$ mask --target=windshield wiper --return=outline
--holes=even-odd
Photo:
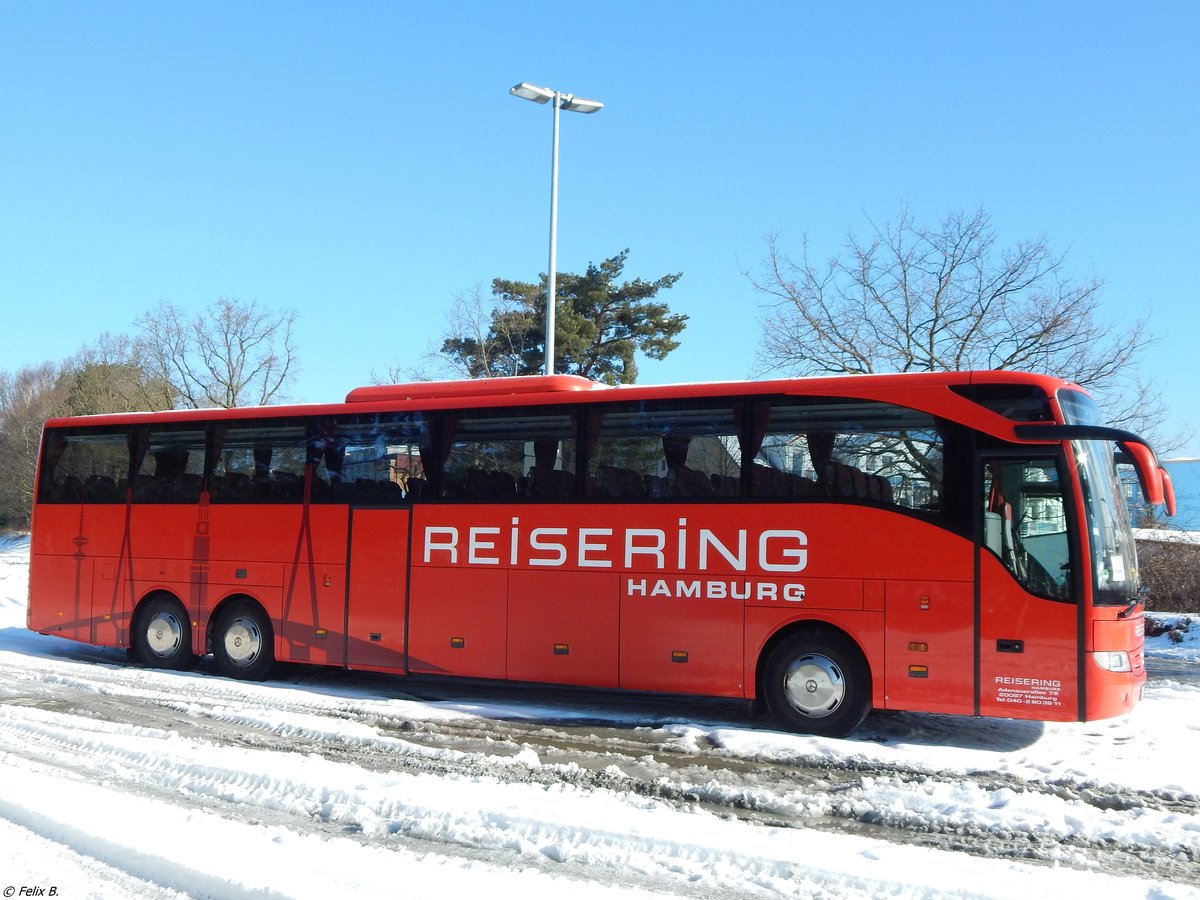
[[[1142,602],[1140,597],[1136,596],[1127,597],[1126,605],[1124,609],[1117,613],[1117,619],[1123,619],[1129,617]]]

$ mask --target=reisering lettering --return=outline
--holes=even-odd
[[[427,564],[509,565],[514,566],[601,568],[629,570],[688,571],[713,571],[795,573],[805,570],[808,560],[808,540],[805,532],[795,529],[766,529],[756,533],[746,529],[719,530],[689,527],[686,519],[680,519],[678,529],[640,528],[556,527],[521,528],[520,517],[513,517],[510,527],[426,525],[421,559]]]

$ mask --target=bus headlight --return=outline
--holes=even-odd
[[[1129,655],[1126,651],[1102,651],[1092,653],[1093,658],[1100,667],[1106,671],[1123,673],[1132,671]]]

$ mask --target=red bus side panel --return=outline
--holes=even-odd
[[[409,669],[414,672],[492,678],[507,678],[506,632],[507,628],[507,572],[496,569],[462,569],[434,567],[413,568],[411,573],[409,626]]]
[[[517,680],[609,687],[618,687],[618,576],[613,573],[513,570],[508,573],[508,677]]]
[[[107,646],[122,646],[128,629],[130,611],[126,592],[121,584],[102,578],[105,571],[114,571],[126,534],[126,506],[113,504],[61,504],[38,506],[31,547],[28,627],[36,631]]]
[[[405,631],[407,552],[410,512],[406,509],[355,509],[352,513],[346,646],[346,664],[351,667],[401,672],[405,667]]]
[[[639,595],[629,596],[627,591],[621,606],[621,688],[694,693],[739,697],[744,695],[743,668],[744,612],[742,603],[728,599],[676,596],[665,602],[670,611],[663,611],[663,601]]]
[[[944,713],[972,714],[974,705],[973,669],[974,621],[973,582],[890,581],[886,582],[886,632],[885,647],[886,707]]]

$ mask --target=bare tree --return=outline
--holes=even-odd
[[[58,368],[48,361],[38,366],[24,368],[13,374],[0,371],[0,457],[6,461],[0,468],[0,526],[11,528],[26,528],[29,524],[34,486],[34,479],[42,426],[46,419],[63,414],[65,410],[65,393],[61,385]]]
[[[442,348],[435,354],[448,363],[457,377],[472,378],[498,377],[524,374],[520,362],[525,356],[542,346],[533,336],[538,324],[533,314],[515,298],[504,295],[485,297],[482,286],[477,284],[471,292],[457,294],[447,314],[446,330]]]
[[[86,346],[64,364],[59,377],[64,390],[67,414],[78,415],[169,409],[173,407],[173,393],[169,383],[154,375],[155,367],[142,357],[145,346],[127,336],[102,333],[94,345]]]
[[[762,371],[781,371],[800,375],[981,369],[1017,369],[1055,374],[1094,390],[1113,423],[1149,434],[1159,431],[1167,416],[1155,390],[1138,372],[1137,363],[1155,340],[1144,317],[1120,327],[1100,319],[1102,284],[1097,278],[1075,279],[1066,272],[1066,254],[1053,251],[1042,238],[999,248],[989,215],[983,211],[947,215],[933,228],[917,223],[905,207],[897,220],[876,228],[866,241],[850,232],[843,253],[820,266],[810,261],[806,242],[798,261],[783,251],[775,234],[768,238],[768,254],[760,272],[748,275],[756,289],[771,298],[764,321],[760,360]]]
[[[512,328],[511,318],[502,314],[516,312],[516,304],[507,305],[485,296],[483,286],[478,283],[470,290],[456,294],[445,314],[445,325],[441,337],[431,340],[418,365],[404,365],[398,362],[389,366],[383,376],[372,372],[373,382],[389,384],[482,377],[497,377],[518,374],[512,361],[525,351],[524,343],[528,336],[528,328]],[[446,351],[445,346],[454,343],[454,351]]]
[[[136,351],[152,374],[149,383],[161,393],[161,399],[176,407],[193,408],[263,405],[281,397],[282,392],[295,377],[297,366],[292,332],[297,314],[292,310],[274,311],[259,307],[257,303],[221,297],[204,312],[191,317],[170,302],[161,302],[155,310],[143,314],[136,323],[141,332]]]

